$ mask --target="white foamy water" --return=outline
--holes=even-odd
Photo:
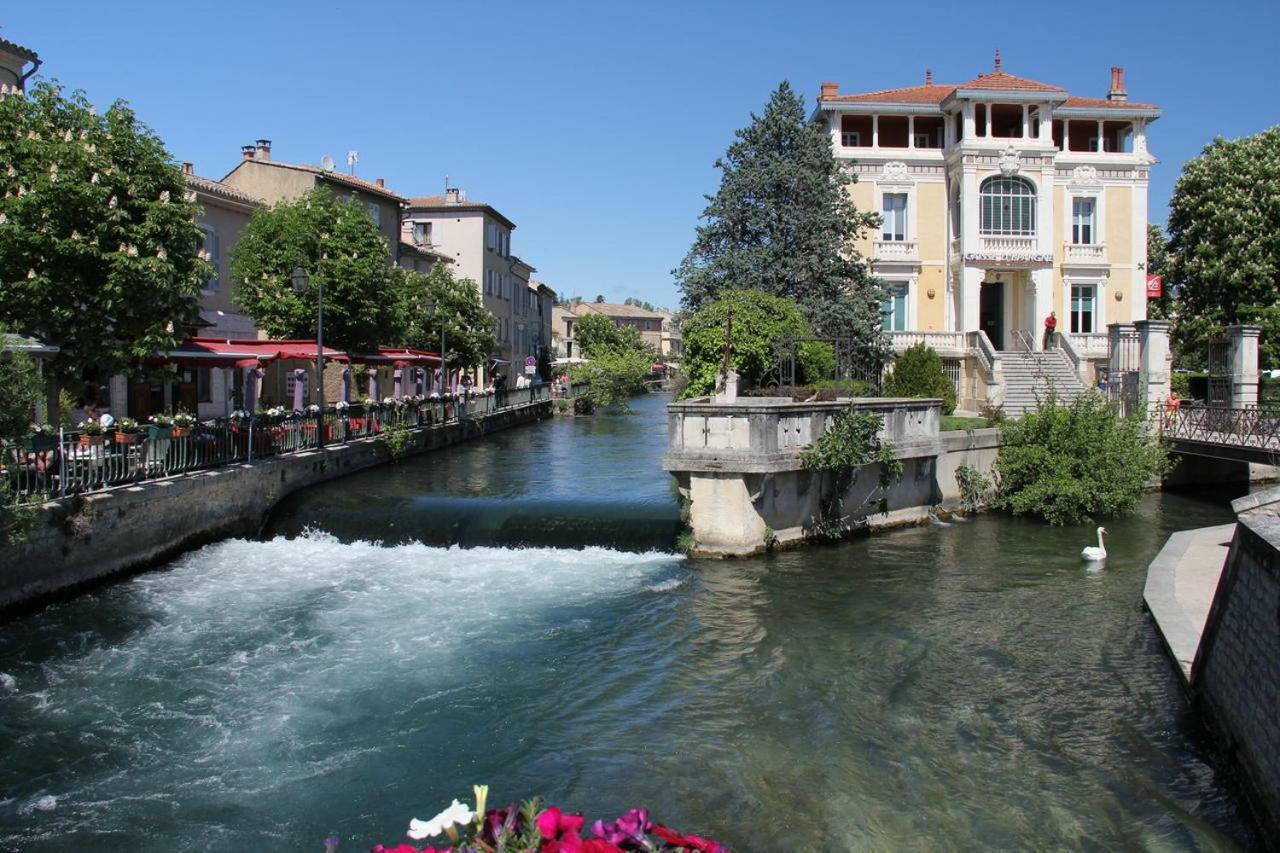
[[[215,838],[235,832],[257,797],[282,804],[306,796],[310,786],[364,779],[373,767],[415,765],[396,750],[436,739],[426,728],[435,707],[472,700],[475,680],[501,680],[504,663],[524,644],[592,631],[600,609],[619,596],[643,595],[679,566],[680,558],[667,554],[632,554],[601,549],[567,550],[443,549],[414,544],[385,548],[373,543],[343,544],[325,534],[311,533],[295,540],[225,541],[185,556],[166,569],[49,609],[47,618],[64,628],[71,608],[92,617],[110,611],[110,621],[96,626],[91,619],[54,651],[0,646],[6,676],[0,694],[0,717],[17,727],[5,740],[7,770],[0,771],[0,848],[73,837],[111,848],[112,833],[130,833],[142,815],[162,829],[165,823],[202,825]]]

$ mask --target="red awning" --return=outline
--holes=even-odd
[[[317,351],[315,341],[292,340],[223,339],[192,337],[175,349],[153,360],[162,363],[173,363],[189,366],[245,367],[277,360],[289,359],[310,361],[315,359]],[[324,347],[324,356],[327,360],[345,362],[349,360],[347,353],[329,347]]]
[[[353,363],[380,365],[391,365],[399,367],[435,365],[440,364],[441,360],[438,354],[433,352],[409,348],[380,347],[375,353],[352,353],[350,357]]]

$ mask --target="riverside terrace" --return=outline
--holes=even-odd
[[[125,424],[107,428],[37,433],[0,452],[0,500],[30,504],[222,466],[244,463],[318,448],[321,422],[326,446],[379,436],[389,427],[430,428],[477,419],[492,413],[551,399],[551,385],[538,385],[510,391],[420,395],[364,404],[339,403],[320,414],[317,407],[289,413],[277,409],[260,415],[204,420],[158,417],[159,423],[144,425]]]

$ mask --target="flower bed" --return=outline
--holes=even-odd
[[[421,848],[407,842],[395,846],[375,845],[371,853],[493,853],[500,850],[510,853],[632,853],[637,850],[652,853],[728,853],[728,849],[720,843],[695,835],[684,834],[650,820],[646,809],[633,809],[611,822],[597,820],[591,827],[590,837],[582,837],[586,822],[580,814],[570,814],[553,805],[543,808],[539,797],[502,808],[486,810],[488,786],[475,786],[476,805],[474,811],[457,800],[429,821],[411,820],[407,834],[411,840],[431,842]],[[331,853],[337,848],[337,839],[327,839],[325,849]],[[437,841],[445,847],[432,846]]]

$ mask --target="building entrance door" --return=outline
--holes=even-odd
[[[981,330],[985,332],[995,349],[1002,350],[1003,346],[1004,316],[1003,318],[1004,292],[1004,282],[983,282],[980,289],[979,322]]]

